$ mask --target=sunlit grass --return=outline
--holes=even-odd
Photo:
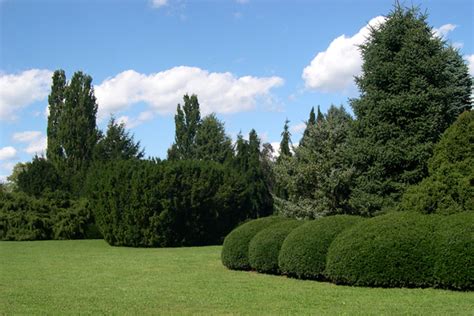
[[[462,314],[471,315],[474,310],[474,292],[458,292],[428,289],[378,289],[337,286],[329,283],[295,280],[284,277],[226,270],[220,262],[221,246],[189,248],[145,249],[111,247],[101,240],[79,241],[0,242],[0,314],[137,314],[252,314],[256,315],[273,314],[351,314],[418,314],[431,315]]]

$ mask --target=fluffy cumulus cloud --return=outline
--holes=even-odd
[[[3,160],[11,160],[15,159],[17,155],[17,151],[15,148],[11,146],[7,146],[7,147],[0,148],[0,161]]]
[[[453,24],[445,24],[438,28],[433,28],[433,35],[440,38],[446,38],[449,32],[453,31],[457,26]]]
[[[32,69],[16,74],[0,74],[0,120],[11,120],[16,118],[16,114],[18,110],[29,105],[31,103],[45,99],[50,90],[52,72],[50,70]]]
[[[14,134],[12,138],[15,142],[24,143],[25,145],[24,151],[30,155],[36,154],[40,155],[45,154],[47,146],[47,137],[43,135],[43,133],[39,131],[25,131],[23,132],[19,132]]]
[[[370,27],[376,27],[385,22],[385,17],[379,16],[370,20],[368,24],[359,30],[359,32],[350,37],[343,35],[339,36],[331,42],[326,50],[317,54],[308,66],[304,68],[302,76],[307,88],[313,89],[325,92],[334,92],[346,90],[353,82],[354,76],[359,75],[361,71],[362,62],[362,58],[358,47],[366,40],[370,32]]]
[[[470,55],[468,55],[464,56],[464,58],[467,62],[468,67],[469,71],[469,74],[472,76],[474,76],[474,54]]]
[[[212,112],[221,113],[231,113],[249,110],[254,108],[259,98],[271,98],[270,90],[283,84],[283,79],[275,76],[262,78],[249,76],[237,77],[228,72],[222,73],[211,72],[195,67],[179,66],[165,71],[149,74],[142,74],[132,70],[128,70],[104,81],[94,88],[99,105],[99,117],[103,118],[110,113],[117,113],[126,109],[133,104],[142,103],[149,105],[151,111],[160,114],[175,113],[177,104],[181,102],[184,94],[197,94],[201,105],[201,110],[205,115]]]

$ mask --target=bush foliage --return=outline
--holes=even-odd
[[[297,227],[305,222],[298,220],[289,219],[283,222],[275,224],[261,231],[250,241],[249,248],[249,261],[251,268],[263,273],[278,274],[279,272],[278,259],[281,247],[286,237]]]
[[[465,212],[445,217],[444,216],[437,229],[436,238],[436,257],[434,269],[434,276],[436,285],[440,287],[462,290],[474,290],[474,213],[470,212]]]
[[[362,222],[341,233],[333,242],[328,250],[326,272],[328,278],[335,283],[365,286],[388,287],[424,287],[433,285],[433,270],[435,261],[434,244],[434,236],[435,222],[440,218],[409,212],[398,212],[377,217]]]
[[[235,270],[250,270],[251,268],[249,261],[249,245],[254,236],[264,229],[285,220],[284,218],[271,216],[267,217],[261,218],[247,222],[233,230],[224,240],[222,252],[221,256],[222,262],[227,268]]]
[[[342,231],[363,220],[361,217],[345,215],[337,215],[335,216],[330,216],[311,221],[293,230],[285,240],[281,248],[279,258],[279,266],[282,273],[294,277],[308,279],[324,279],[324,273],[326,265],[326,257],[328,249],[332,242]]]
[[[94,220],[86,199],[72,200],[62,194],[49,194],[41,198],[35,198],[22,193],[0,193],[0,194],[0,240],[13,240],[17,241],[28,240],[67,239],[100,238],[101,236],[94,227]]]
[[[402,210],[412,210],[424,213],[430,213],[449,214],[466,211],[474,211],[474,111],[467,111],[460,115],[457,121],[445,131],[439,142],[435,147],[433,156],[429,161],[429,176],[417,185],[410,187],[404,195],[401,203],[399,207]]]

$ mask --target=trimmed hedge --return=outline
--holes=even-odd
[[[249,261],[249,244],[254,236],[264,229],[269,227],[274,224],[284,221],[285,219],[281,217],[271,216],[249,221],[238,227],[231,232],[227,236],[224,241],[221,256],[222,263],[229,269],[240,270],[250,270],[251,268]]]
[[[307,279],[324,279],[324,273],[326,265],[326,257],[328,249],[333,241],[341,232],[355,224],[359,223],[363,218],[357,216],[343,215],[334,215],[311,221],[293,230],[284,241],[279,254],[279,267],[282,273],[292,277]]]
[[[299,220],[289,219],[290,220],[275,224],[261,231],[250,241],[249,248],[249,261],[251,268],[263,273],[279,274],[278,259],[281,247],[286,237],[296,228],[305,222]]]
[[[474,213],[470,212],[465,212],[454,215],[443,217],[438,227],[436,236],[437,254],[434,270],[434,277],[437,286],[447,288],[462,290],[474,290]]]
[[[435,219],[440,220],[438,216],[429,216],[411,212],[398,212],[377,217],[362,222],[341,233],[333,242],[329,248],[327,258],[326,275],[332,281],[338,284],[345,284],[363,286],[388,287],[424,287],[433,285],[433,273],[435,261],[434,242]]]

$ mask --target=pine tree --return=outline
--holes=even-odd
[[[216,162],[223,163],[233,157],[231,138],[226,135],[224,125],[213,113],[203,119],[196,134],[196,158],[202,160],[211,160]]]
[[[191,159],[195,158],[196,143],[196,138],[197,132],[201,123],[199,104],[197,96],[193,94],[190,98],[187,94],[183,96],[184,105],[182,106],[178,103],[177,109],[177,113],[175,116],[175,124],[176,128],[175,137],[175,143],[169,151],[168,159]]]
[[[280,153],[279,159],[281,159],[280,157],[291,157],[292,155],[291,151],[290,150],[291,134],[289,131],[289,121],[290,120],[286,119],[284,127],[282,134],[281,132],[282,139],[280,143]]]
[[[63,148],[59,137],[60,117],[64,109],[65,96],[67,85],[65,73],[63,70],[56,70],[53,75],[52,80],[51,92],[48,98],[49,110],[47,132],[47,159],[56,165],[60,164],[64,158]]]
[[[449,47],[439,38],[433,36],[432,29],[426,22],[426,15],[420,14],[418,9],[404,9],[398,4],[381,26],[372,29],[367,41],[361,48],[363,60],[362,75],[355,80],[361,92],[360,98],[351,100],[351,105],[357,118],[351,138],[351,155],[359,173],[350,201],[353,208],[364,214],[373,214],[379,210],[391,208],[398,202],[407,185],[417,183],[427,175],[427,162],[432,154],[434,145],[439,139],[441,134],[457,117],[461,112],[471,107],[470,99],[472,82],[465,64],[457,51]]]
[[[144,150],[140,148],[140,142],[135,142],[133,135],[130,135],[128,131],[126,131],[124,123],[117,123],[114,117],[111,117],[109,121],[105,137],[101,137],[95,149],[95,159],[103,161],[130,159],[141,159],[144,155]]]

